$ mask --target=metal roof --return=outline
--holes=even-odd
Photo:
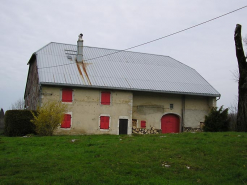
[[[55,85],[74,86],[96,88],[117,89],[128,90],[147,91],[168,93],[185,94],[209,96],[217,97],[220,96],[219,92],[212,87],[196,70],[168,56],[157,55],[142,53],[101,48],[84,46],[83,49],[83,63],[77,63],[76,58],[77,46],[73,45],[57,43],[52,42],[42,48],[35,53],[37,61],[39,80],[40,84]]]

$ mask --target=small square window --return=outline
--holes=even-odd
[[[70,89],[63,89],[62,92],[62,102],[72,102],[72,92],[74,92]]]
[[[110,103],[111,93],[109,92],[101,92],[101,104],[104,105],[110,105]]]
[[[170,110],[174,109],[173,108],[173,104],[170,104]]]
[[[71,115],[69,114],[64,114],[64,118],[62,124],[61,123],[61,128],[70,128],[71,126]]]
[[[146,121],[141,121],[141,128],[146,128]]]
[[[100,119],[100,129],[109,129],[109,116],[101,116]]]

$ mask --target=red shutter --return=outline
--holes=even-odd
[[[61,128],[70,128],[71,126],[71,115],[69,114],[64,114],[64,119],[61,125]]]
[[[109,129],[109,117],[107,116],[101,116],[100,119],[100,129]]]
[[[101,92],[101,104],[104,105],[110,105],[110,97],[111,93],[109,92]]]
[[[70,89],[63,89],[62,92],[62,102],[72,102],[72,90]]]
[[[146,121],[141,121],[141,128],[146,128]]]

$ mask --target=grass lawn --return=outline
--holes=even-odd
[[[211,184],[224,185],[247,184],[247,133],[243,133],[225,132],[226,133],[190,133],[155,135],[137,135],[129,136],[123,135],[119,136],[113,135],[67,136],[37,137],[8,137],[0,136],[0,184],[33,184],[125,184],[179,184],[183,185],[190,184]]]

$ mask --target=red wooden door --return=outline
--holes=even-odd
[[[162,133],[178,133],[179,131],[179,117],[175,115],[171,114],[166,114],[168,115],[164,115],[161,120],[161,125]]]

